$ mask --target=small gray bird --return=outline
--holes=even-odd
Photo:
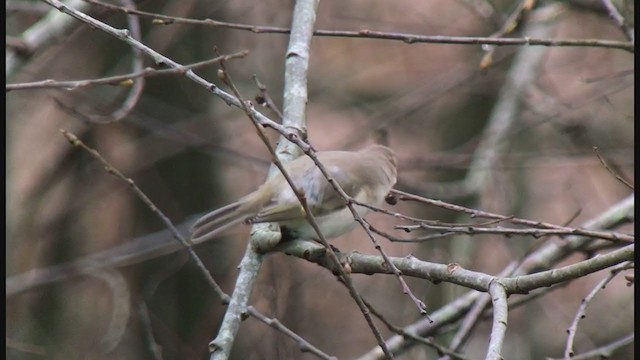
[[[192,242],[199,243],[210,239],[225,229],[240,222],[249,223],[258,223],[271,222],[278,223],[282,231],[291,237],[311,240],[319,238],[306,219],[302,206],[282,174],[278,173],[253,192],[230,204],[209,213],[197,220],[193,227]],[[382,145],[371,145],[359,151],[325,151],[317,153],[317,157],[329,173],[340,185],[347,195],[358,201],[378,207],[396,182],[396,158],[392,150]],[[297,187],[304,192],[310,209],[316,220],[322,233],[326,239],[332,239],[353,229],[356,223],[344,200],[334,189],[310,158],[306,156],[302,156],[284,165],[285,169]],[[363,217],[370,209],[355,204],[356,211]]]

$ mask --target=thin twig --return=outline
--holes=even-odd
[[[148,67],[144,69],[127,74],[101,78],[78,80],[59,81],[51,79],[33,82],[23,83],[6,84],[6,91],[43,89],[52,88],[62,88],[66,90],[76,90],[90,86],[103,85],[112,85],[129,86],[133,80],[138,78],[160,76],[178,74],[184,74],[186,71],[218,63],[221,60],[227,60],[244,57],[250,52],[246,51],[242,51],[227,55],[220,56],[207,60],[170,69],[156,69]]]
[[[511,223],[529,226],[533,228],[541,228],[559,230],[576,235],[608,240],[615,241],[634,242],[634,236],[626,234],[611,232],[599,231],[581,228],[572,228],[556,225],[549,223],[519,218],[512,216],[507,216],[469,208],[437,200],[433,200],[393,189],[392,193],[397,195],[399,200],[413,201],[435,206],[446,209],[467,214],[473,218],[477,218],[502,219]]]
[[[391,32],[385,32],[363,29],[356,31],[328,30],[314,30],[313,35],[320,36],[396,40],[409,44],[420,43],[443,44],[487,45],[506,46],[515,46],[520,45],[566,47],[597,47],[619,49],[634,53],[634,44],[629,42],[591,39],[554,39],[532,38],[528,37],[520,38],[465,37],[457,36],[425,35]],[[208,19],[200,20],[188,18],[169,16],[160,14],[140,11],[130,11],[131,14],[155,18],[153,24],[169,25],[176,23],[200,25],[225,28],[248,31],[259,34],[264,33],[289,34],[291,29],[271,26],[260,26],[225,22]],[[124,8],[94,0],[83,0],[101,6],[114,10],[126,12]]]
[[[569,228],[561,229],[543,229],[533,228],[521,229],[497,227],[492,227],[488,228],[474,225],[462,226],[444,226],[432,225],[425,223],[415,225],[398,225],[393,228],[398,229],[408,232],[418,229],[423,229],[434,230],[446,234],[456,233],[473,235],[476,234],[499,234],[507,236],[522,235],[526,235],[531,236],[537,239],[542,237],[555,235],[562,236],[574,235],[578,234],[588,236],[582,233],[580,229]],[[614,232],[599,232],[595,234],[591,233],[592,237],[610,241],[634,243],[634,236],[626,234]],[[421,237],[414,239],[407,239],[402,241],[409,242],[419,242],[424,241]]]
[[[535,5],[536,0],[521,0],[514,10],[503,23],[500,29],[489,36],[491,38],[502,38],[506,35],[513,33],[519,26],[522,20],[525,16]],[[486,53],[483,56],[480,62],[480,68],[484,69],[488,67],[493,63],[492,59],[496,48],[495,46],[485,46]]]
[[[455,235],[455,233],[449,233],[445,232],[436,234],[432,234],[424,236],[408,239],[397,237],[385,232],[370,225],[370,230],[375,233],[384,237],[392,242],[420,242],[443,238]]]
[[[600,347],[584,353],[575,355],[570,360],[577,360],[600,359],[607,359],[611,357],[615,351],[625,346],[633,343],[634,339],[634,332],[633,332],[621,338],[613,341]],[[548,357],[544,360],[564,360],[564,358],[552,358]]]
[[[269,94],[265,85],[258,79],[257,75],[254,74],[252,77],[261,94],[256,95],[255,99],[258,104],[266,106],[274,112],[282,121],[283,117],[283,114],[277,106]]]
[[[634,190],[634,186],[623,178],[616,172],[611,169],[601,155],[597,146],[593,146],[593,150],[601,163],[605,168],[608,171],[617,179],[633,191]]]
[[[253,306],[247,306],[247,312],[254,317],[269,326],[286,335],[297,342],[300,352],[308,352],[313,354],[322,359],[329,360],[337,360],[336,356],[331,356],[325,353],[316,347],[285,326],[276,318],[269,318],[256,311]]]
[[[611,270],[609,274],[597,284],[585,298],[581,302],[572,323],[567,330],[568,336],[564,354],[565,360],[571,359],[574,355],[573,345],[577,331],[578,324],[580,320],[586,317],[586,309],[589,303],[600,291],[604,289],[609,282],[620,272],[627,267],[630,263],[625,263]]]
[[[169,218],[160,210],[156,206],[140,188],[135,183],[132,179],[126,177],[118,170],[109,163],[99,152],[94,149],[89,147],[85,144],[73,134],[63,129],[59,130],[71,144],[87,151],[90,155],[101,163],[109,174],[113,175],[126,183],[151,211],[155,213],[171,232],[173,237],[186,248],[190,256],[194,261],[209,284],[223,304],[227,304],[229,300],[229,296],[225,294],[216,282],[202,261],[190,245],[178,231]]]

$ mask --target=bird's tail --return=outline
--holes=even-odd
[[[239,201],[215,210],[199,218],[193,225],[191,239],[192,244],[197,244],[209,240],[223,231],[234,225],[244,221],[252,215],[250,212],[243,211],[243,201]]]

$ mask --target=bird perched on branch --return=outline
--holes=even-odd
[[[213,211],[198,219],[194,225],[191,239],[193,243],[199,243],[210,239],[229,227],[238,223],[278,223],[283,233],[290,237],[311,240],[318,239],[317,234],[308,222],[299,200],[282,174],[278,173],[253,192],[233,203]],[[396,157],[390,148],[380,145],[371,145],[359,151],[324,151],[316,153],[318,160],[348,196],[360,202],[375,206],[379,206],[396,182],[397,171]],[[343,199],[308,156],[302,156],[284,165],[284,168],[298,189],[304,193],[308,206],[316,221],[325,239],[331,239],[350,231],[357,224]],[[366,207],[354,205],[358,215],[363,216],[370,210]]]

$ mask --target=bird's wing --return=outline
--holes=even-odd
[[[341,208],[345,207],[345,201],[334,189],[332,185],[328,182],[320,170],[314,164],[293,179],[294,183],[300,188],[304,190],[305,195],[309,208],[314,216],[322,216]],[[267,206],[249,221],[254,222],[266,222],[289,221],[299,219],[304,216],[304,211],[298,199],[294,196],[290,196],[286,201],[278,201],[279,205]],[[347,195],[355,197],[360,190],[360,187],[356,185],[357,181],[349,178],[349,174],[343,171],[340,166],[325,166],[332,178],[338,182]]]

